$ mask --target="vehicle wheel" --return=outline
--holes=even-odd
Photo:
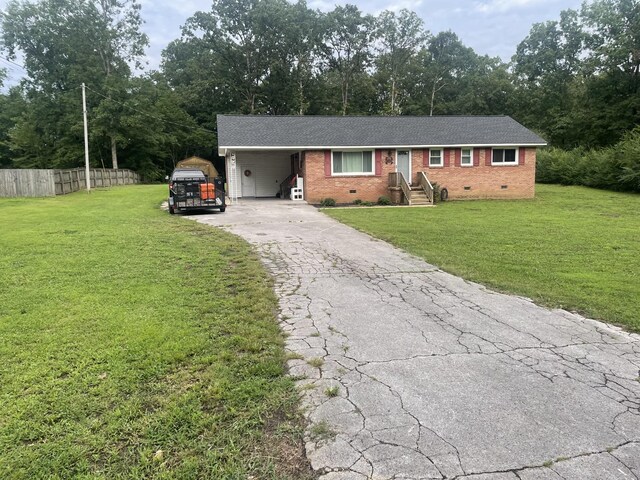
[[[171,205],[169,205],[169,213],[173,215],[174,213],[175,215],[175,210],[173,206]]]
[[[226,207],[221,207],[219,211],[221,212],[219,213],[224,213],[226,209]]]

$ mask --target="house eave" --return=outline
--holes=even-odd
[[[324,150],[329,149],[336,150],[343,149],[347,150],[360,149],[384,149],[409,148],[413,149],[440,148],[467,148],[511,147],[542,147],[547,145],[546,141],[536,143],[526,142],[524,143],[490,143],[480,144],[476,143],[470,144],[431,144],[409,145],[401,144],[389,145],[350,145],[346,146],[342,145],[289,145],[273,146],[269,145],[251,146],[219,146],[218,153],[223,156],[229,151],[256,151],[263,150],[267,151],[280,150],[290,150],[294,151],[307,150]]]

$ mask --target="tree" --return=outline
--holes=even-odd
[[[308,8],[304,0],[300,0],[288,9],[288,14],[283,24],[284,30],[283,34],[284,40],[280,49],[281,58],[285,59],[286,65],[294,82],[293,109],[297,114],[302,115],[308,110],[311,102],[308,91],[310,85],[313,80],[315,72],[318,68],[317,59],[321,42],[322,26],[318,12],[313,11]]]
[[[51,115],[49,106],[45,103],[32,102],[25,102],[23,111],[9,121],[14,124],[7,132],[8,139],[7,144],[11,152],[11,158],[14,166],[24,168],[49,168],[51,164],[51,151],[56,142],[56,133],[47,127],[47,120]]]
[[[516,54],[513,59],[514,80],[518,88],[518,115],[522,121],[544,132],[550,141],[555,145],[572,146],[576,140],[577,125],[580,117],[580,104],[575,102],[578,90],[582,68],[581,58],[584,42],[584,36],[577,13],[572,10],[566,10],[561,13],[561,20],[534,24],[528,36],[518,45]]]
[[[619,70],[636,78],[640,75],[640,4],[635,0],[597,0],[590,3],[584,3],[581,13],[582,18],[589,31],[586,37],[587,46],[591,52],[590,57],[592,69],[602,71]]]
[[[513,114],[513,107],[514,89],[511,75],[506,64],[499,59],[486,56],[478,56],[474,54],[469,59],[469,64],[464,74],[460,76],[447,92],[446,106],[447,114],[487,115],[498,115]]]
[[[123,141],[123,150],[127,157],[129,167],[134,169],[148,179],[157,180],[161,179],[164,173],[173,169],[177,161],[192,155],[198,155],[211,158],[214,154],[216,138],[213,132],[199,126],[195,120],[181,107],[179,95],[170,88],[163,77],[158,73],[132,79],[129,98],[122,107],[130,113],[124,117],[126,129],[129,133]]]
[[[384,87],[382,96],[385,112],[396,115],[401,113],[400,105],[404,83],[411,80],[408,74],[407,65],[420,49],[428,37],[428,33],[423,30],[423,21],[413,12],[403,9],[397,14],[392,11],[384,11],[377,17],[375,34],[378,40],[376,64],[379,83]]]
[[[475,56],[475,52],[471,49],[463,45],[455,33],[449,31],[439,33],[430,39],[423,57],[426,76],[429,87],[429,115],[433,115],[436,110],[436,97],[439,92],[446,87],[454,83],[456,79],[462,76],[469,65],[469,60]]]
[[[0,94],[0,168],[7,168],[13,166],[13,155],[10,148],[9,132],[15,125],[16,119],[24,110],[24,102],[19,87],[12,87],[7,94]],[[5,77],[5,70],[0,69],[0,89],[3,85],[3,81]]]
[[[12,0],[1,17],[2,43],[10,58],[15,58],[17,50],[22,52],[28,76],[27,86],[32,97],[37,95],[49,99],[52,105],[64,105],[72,109],[79,108],[78,86],[84,82],[104,96],[94,108],[105,112],[96,126],[97,138],[104,137],[109,141],[114,169],[118,167],[117,142],[123,135],[121,113],[115,105],[121,101],[131,74],[130,63],[139,66],[148,39],[141,31],[140,5],[134,0],[42,0],[35,2],[21,2]],[[49,125],[49,129],[57,128],[58,124]],[[68,116],[63,111],[60,120]],[[54,148],[59,144],[56,139]]]
[[[592,124],[598,128],[590,132],[588,136],[596,138],[600,145],[613,143],[621,139],[624,132],[632,129],[640,123],[640,4],[635,0],[599,0],[583,4],[581,17],[585,27],[585,39],[586,49],[585,74],[587,75],[586,94],[590,100]]]
[[[640,122],[640,4],[634,0],[596,0],[583,5],[581,11],[568,10],[561,12],[559,20],[535,24],[526,38],[521,42],[513,59],[514,81],[517,93],[516,116],[541,131],[554,145],[564,147],[586,146],[595,147],[613,144],[621,139],[622,135]]]
[[[341,114],[346,115],[349,110],[352,84],[358,76],[364,74],[366,68],[370,65],[371,57],[370,43],[372,34],[373,19],[370,15],[363,16],[358,8],[352,4],[344,6],[338,6],[326,16],[323,56],[329,72],[334,73],[339,85],[341,96],[340,102]]]
[[[161,71],[168,84],[180,97],[180,104],[200,125],[213,130],[215,126],[215,112],[243,112],[243,96],[236,82],[232,82],[227,59],[223,57],[223,40],[218,33],[217,24],[209,13],[198,12],[186,21],[181,38],[170,43],[162,53],[163,57]]]
[[[181,39],[172,43],[164,53],[163,68],[172,83],[190,89],[194,86],[217,91],[216,96],[225,95],[227,103],[220,102],[222,111],[233,111],[253,114],[261,112],[280,113],[289,113],[293,86],[291,63],[296,60],[300,77],[298,84],[304,85],[303,76],[308,69],[309,53],[304,39],[310,39],[312,34],[299,36],[303,27],[297,24],[303,17],[307,7],[303,2],[293,6],[284,0],[214,0],[211,12],[198,12],[188,20],[183,30]],[[299,43],[294,53],[291,47],[294,37]],[[196,58],[205,64],[204,68],[191,58]]]

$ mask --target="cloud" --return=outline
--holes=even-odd
[[[373,14],[377,14],[385,10],[397,12],[402,9],[406,9],[412,11],[418,11],[423,4],[423,0],[311,0],[307,3],[310,9],[318,9],[324,12],[332,11],[338,5],[352,4],[356,5],[359,9],[365,13]],[[296,0],[287,0],[292,3]],[[438,0],[434,3],[437,3],[442,0]]]
[[[181,18],[187,18],[197,11],[208,11],[211,7],[211,0],[183,0],[176,2],[177,1],[154,0],[140,0],[139,2],[142,6],[144,10],[152,10],[164,13],[165,16],[177,15]]]
[[[474,10],[478,12],[487,13],[503,13],[511,10],[515,10],[552,3],[548,0],[491,0],[489,1],[485,1],[475,2]]]
[[[417,11],[422,4],[422,0],[399,0],[393,2],[388,6],[387,6],[382,10],[389,10],[395,12],[405,9],[412,11]]]
[[[326,12],[333,10],[336,5],[334,0],[313,0],[308,3],[308,7],[315,10],[316,9],[321,11]]]

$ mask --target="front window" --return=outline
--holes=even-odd
[[[513,165],[517,164],[517,153],[516,149],[498,149],[494,148],[493,151],[492,164],[496,165]]]
[[[373,166],[373,156],[372,151],[333,151],[333,157],[332,168],[333,174],[340,175],[347,175],[364,174],[369,175],[374,173]]]
[[[430,152],[429,162],[429,166],[434,167],[443,166],[442,150],[440,149],[431,149]]]
[[[464,166],[471,166],[473,165],[472,154],[472,149],[462,149],[461,152],[461,165]]]

